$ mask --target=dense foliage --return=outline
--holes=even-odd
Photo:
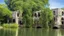
[[[7,22],[7,19],[12,17],[12,12],[5,7],[4,5],[0,5],[0,22],[3,23]]]
[[[50,20],[51,21],[53,17],[51,16],[53,15],[51,10],[49,8],[48,0],[5,0],[5,1],[7,5],[10,10],[15,11],[19,10],[20,11],[21,10],[23,17],[23,21],[26,26],[30,26],[31,27],[33,23],[34,25],[33,17],[34,16],[32,16],[34,11],[38,11],[41,10],[40,14],[41,12],[40,16],[41,15],[40,17],[39,24],[42,24],[44,28],[48,28],[48,24]]]

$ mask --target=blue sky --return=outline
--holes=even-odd
[[[0,0],[0,4],[4,4],[5,3],[4,0]]]
[[[50,8],[64,8],[64,0],[49,0]],[[0,4],[4,4],[4,0],[0,0]]]
[[[49,0],[50,8],[64,8],[64,0]]]

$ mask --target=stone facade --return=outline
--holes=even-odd
[[[18,11],[13,11],[12,15],[13,19],[13,23],[22,24],[21,20],[22,22],[22,15],[20,14],[23,14]]]
[[[18,11],[13,11],[12,15],[13,17],[13,22],[17,23],[18,24],[19,19],[18,15]]]
[[[56,9],[52,9],[54,17],[55,25],[54,26],[60,27],[60,25],[64,24],[64,10],[57,8]]]
[[[33,20],[38,21],[40,16],[40,12],[42,11],[35,11],[33,14]]]
[[[56,9],[52,9],[54,17],[55,25],[55,26],[64,24],[64,10],[57,8]],[[18,11],[13,11],[13,16],[12,14],[13,18],[13,21],[16,21],[14,22],[18,24],[19,20],[19,16]],[[38,20],[40,15],[40,12],[42,11],[37,11],[35,12],[34,13],[33,19],[35,20]]]

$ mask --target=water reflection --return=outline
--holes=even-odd
[[[63,30],[57,29],[53,30],[55,29],[37,29],[33,28],[31,29],[27,28],[23,29],[25,28],[21,29],[20,29],[18,34],[20,34],[17,36],[63,36],[61,31]]]
[[[51,29],[42,29],[30,28],[21,28],[17,29],[0,29],[0,36],[64,36],[64,30],[56,29],[57,30]]]
[[[0,36],[15,36],[16,34],[16,29],[0,29]]]
[[[61,34],[61,30],[60,29],[56,29],[51,31],[53,32],[52,34],[51,32],[52,36],[63,36]]]

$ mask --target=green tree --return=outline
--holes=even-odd
[[[9,18],[12,18],[12,12],[2,5],[0,5],[0,22],[2,23],[7,22],[8,17]]]
[[[49,24],[52,24],[49,22],[53,20],[53,15],[52,10],[48,9],[50,8],[45,8],[47,9],[43,9],[45,10],[41,12],[41,14],[40,21],[44,28],[49,28]]]
[[[13,11],[14,11],[18,10],[22,12],[23,16],[23,21],[26,26],[30,26],[31,27],[33,23],[34,25],[33,17],[34,16],[32,16],[34,11],[38,11],[41,10],[40,16],[41,14],[39,22],[41,23],[39,24],[42,24],[44,28],[48,28],[48,24],[51,19],[52,21],[52,15],[53,17],[52,12],[49,8],[49,5],[48,0],[5,0],[6,4],[7,4],[9,9]]]

